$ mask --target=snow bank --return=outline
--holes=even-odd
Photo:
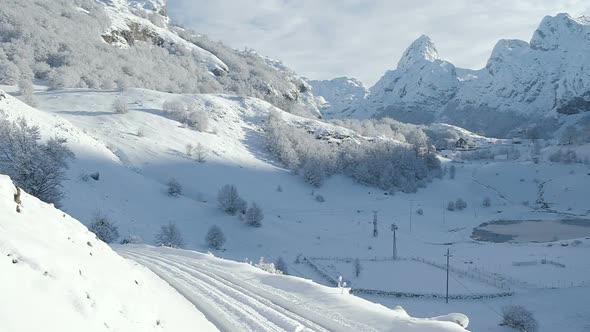
[[[339,288],[323,286],[302,278],[268,273],[246,263],[241,263],[217,258],[209,254],[165,248],[156,248],[145,246],[123,246],[116,249],[123,255],[149,266],[172,285],[179,285],[186,297],[199,299],[212,292],[228,299],[220,304],[212,303],[206,308],[210,313],[247,309],[251,311],[263,310],[268,312],[270,307],[287,314],[304,326],[314,326],[333,331],[383,331],[425,332],[464,331],[469,321],[465,315],[453,314],[432,318],[412,318],[400,306],[393,310],[346,293],[342,293]],[[262,316],[271,324],[278,324],[282,322],[271,312]],[[216,289],[203,291],[201,284],[207,280],[207,285]],[[264,309],[256,308],[255,303],[268,303],[268,308]],[[226,325],[233,323],[226,318],[216,315]],[[246,294],[256,299],[242,300]],[[231,307],[238,305],[235,309],[227,306],[228,301],[232,303]],[[242,323],[243,318],[234,324]]]

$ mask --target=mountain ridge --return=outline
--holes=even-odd
[[[387,71],[370,90],[367,96],[344,108],[331,110],[342,117],[363,118],[389,116],[401,121],[420,124],[440,121],[462,126],[469,130],[497,136],[511,136],[534,127],[541,127],[550,131],[556,130],[563,114],[580,113],[580,104],[585,105],[590,94],[590,59],[585,55],[590,49],[590,18],[583,16],[576,19],[565,13],[554,16],[545,16],[529,42],[512,39],[502,39],[497,42],[484,68],[477,70],[458,68],[451,63],[439,57],[436,47],[429,37],[422,35],[407,48],[400,60],[396,69]],[[337,101],[330,104],[338,105]]]

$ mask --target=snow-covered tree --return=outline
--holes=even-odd
[[[74,155],[67,146],[65,139],[57,138],[51,138],[45,143],[40,142],[40,132],[38,126],[30,126],[24,118],[19,118],[15,123],[0,115],[0,173],[9,175],[16,184],[30,194],[48,203],[58,204],[63,195],[61,191],[61,183],[66,177],[65,171],[68,167],[68,160],[73,159]]]
[[[463,210],[463,209],[467,208],[467,202],[462,199],[463,198],[458,198],[455,202],[455,208],[458,210]]]
[[[303,166],[301,171],[304,179],[306,182],[316,187],[320,187],[321,186],[326,175],[325,174],[324,167],[320,161],[316,160],[308,160]]]
[[[176,197],[182,194],[182,187],[181,185],[176,179],[172,178],[168,180],[167,185],[167,191],[170,196]]]
[[[203,163],[206,161],[208,154],[208,153],[205,147],[200,143],[198,143],[194,149],[194,154],[198,162]]]
[[[447,210],[450,211],[455,211],[455,202],[451,201],[449,201],[447,205]]]
[[[185,151],[186,155],[190,157],[192,156],[195,149],[195,146],[191,145],[193,144],[190,144],[190,143],[185,146]]]
[[[113,101],[112,108],[115,113],[124,114],[124,113],[128,113],[129,110],[126,102],[121,98],[118,98]]]
[[[246,211],[247,206],[247,202],[239,196],[236,186],[227,184],[222,187],[218,192],[217,198],[220,208],[225,212],[231,215],[237,214],[238,212],[243,213]]]
[[[491,205],[491,199],[489,197],[485,197],[482,202],[482,206],[485,207],[490,207]]]
[[[156,245],[160,246],[164,246],[174,248],[183,248],[185,243],[180,231],[174,223],[170,222],[166,225],[162,225],[160,230],[155,236],[155,241]]]
[[[224,235],[222,231],[217,225],[214,225],[209,228],[205,239],[208,247],[214,249],[218,250],[222,248],[226,240]]]
[[[18,82],[18,86],[21,98],[27,104],[31,106],[36,106],[37,103],[33,94],[34,93],[34,89],[33,84],[30,78],[21,78]]]
[[[288,273],[287,265],[285,261],[284,261],[282,257],[280,257],[276,260],[275,264],[275,268],[280,271],[284,274],[287,275]]]
[[[107,216],[97,213],[95,216],[94,221],[90,224],[89,229],[92,232],[97,236],[97,238],[106,243],[112,243],[116,241],[119,237],[118,227],[111,222]]]
[[[248,209],[247,209],[245,217],[246,221],[246,224],[253,227],[259,227],[261,226],[261,222],[264,218],[264,215],[262,209],[254,202],[252,202],[252,203]]]
[[[570,125],[564,129],[560,138],[560,143],[563,144],[567,144],[569,145],[577,143],[577,141],[579,134],[577,129],[576,126]]]
[[[353,263],[354,273],[354,275],[358,278],[360,275],[362,270],[362,266],[359,259],[357,258],[356,258]]]

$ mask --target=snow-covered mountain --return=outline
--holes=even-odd
[[[308,82],[312,87],[314,94],[323,97],[326,103],[322,105],[322,115],[326,118],[337,118],[342,116],[342,114],[348,114],[349,108],[360,100],[363,100],[367,95],[369,91],[359,80],[352,78],[344,77],[341,77],[330,80],[309,80]]]
[[[473,131],[502,136],[536,125],[546,133],[556,129],[560,114],[572,114],[587,110],[590,96],[590,17],[574,18],[565,13],[544,18],[529,43],[519,40],[500,40],[496,45],[485,67],[479,70],[460,69],[440,58],[432,40],[426,36],[422,36],[412,43],[403,54],[396,69],[389,71],[371,88],[368,96],[351,107],[347,105],[341,109],[347,116],[362,118],[376,116],[389,116],[405,121],[416,123],[428,123],[434,121],[444,121],[461,126]],[[329,92],[317,92],[318,95],[334,95]]]

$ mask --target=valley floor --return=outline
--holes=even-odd
[[[523,304],[539,319],[541,332],[577,332],[589,329],[590,285],[590,240],[587,235],[569,231],[555,234],[553,229],[542,232],[543,238],[501,242],[476,241],[472,237],[474,229],[486,222],[539,220],[550,222],[568,219],[589,219],[590,166],[582,164],[549,163],[547,156],[558,148],[573,148],[581,155],[590,156],[590,146],[560,147],[549,141],[542,151],[543,162],[536,164],[531,161],[529,143],[518,146],[521,156],[518,160],[465,161],[452,155],[442,160],[445,167],[456,166],[456,178],[436,179],[413,194],[397,193],[393,195],[340,176],[331,177],[321,188],[312,188],[299,177],[277,164],[265,149],[263,127],[271,105],[255,99],[220,95],[175,95],[139,89],[124,91],[69,90],[49,91],[37,88],[38,109],[13,104],[0,104],[13,117],[24,116],[40,126],[45,137],[58,135],[66,138],[76,155],[63,186],[67,196],[63,203],[65,211],[88,225],[98,211],[106,215],[118,226],[122,236],[137,235],[150,245],[161,225],[174,222],[183,233],[188,249],[206,252],[205,234],[211,225],[219,225],[228,240],[222,250],[215,250],[212,254],[237,261],[257,261],[262,257],[271,262],[281,257],[287,262],[289,273],[328,285],[341,274],[352,287],[392,292],[419,293],[430,298],[404,298],[362,295],[388,306],[403,305],[412,316],[430,317],[455,311],[468,314],[472,331],[500,332],[498,312],[507,304]],[[223,184],[235,184],[243,198],[262,206],[265,216],[262,227],[254,229],[245,225],[238,217],[225,215],[217,206],[216,193]],[[210,115],[210,128],[205,132],[196,132],[171,119],[162,110],[162,102],[175,99],[192,100]],[[284,312],[273,312],[272,324],[283,327],[298,324],[327,328],[324,323],[304,314],[284,316]],[[449,247],[452,255],[451,294],[457,298],[448,305],[433,296],[444,294],[444,255]],[[193,282],[199,267],[175,256],[175,271]],[[209,153],[206,162],[200,163],[185,153],[186,144],[202,144]],[[392,235],[389,225],[394,222],[398,224],[397,239],[398,255],[406,260],[398,266],[391,261]],[[183,185],[183,193],[178,198],[166,195],[166,182],[173,177]],[[117,97],[126,100],[130,111],[125,114],[115,114],[111,105]],[[467,208],[461,211],[446,211],[447,203],[459,198],[467,201]],[[156,264],[145,252],[129,252],[147,265]],[[358,277],[353,274],[352,261],[358,257],[364,269]],[[377,214],[379,237],[372,237],[374,210]],[[100,171],[100,181],[89,180],[84,175]],[[317,270],[305,263],[296,264],[305,257],[316,263]],[[460,299],[474,294],[485,295],[481,300]],[[16,87],[2,86],[7,92],[16,94]],[[497,293],[512,292],[512,296],[496,298]],[[309,121],[284,114],[291,121]],[[490,198],[490,207],[483,207],[484,198]],[[314,199],[318,195],[325,197],[324,203]]]

